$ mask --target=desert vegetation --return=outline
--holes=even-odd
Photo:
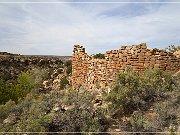
[[[177,51],[180,51],[180,46],[175,45],[171,45],[167,47],[166,50],[173,53]]]
[[[48,134],[47,132],[74,132],[74,134],[80,134],[87,132],[90,134],[99,134],[103,132],[107,134],[111,132],[123,132],[126,134],[145,134],[142,132],[151,132],[151,134],[159,134],[155,132],[165,132],[168,134],[177,134],[180,130],[180,80],[180,72],[163,71],[158,68],[153,69],[147,68],[144,73],[139,73],[135,71],[130,67],[126,67],[125,71],[119,71],[117,72],[115,81],[107,88],[102,89],[98,88],[91,90],[84,86],[75,88],[71,85],[72,65],[72,61],[68,60],[51,68],[35,66],[21,72],[17,76],[15,73],[15,77],[1,76],[0,81],[0,132],[40,132],[44,134]]]
[[[128,68],[124,73],[120,72],[117,76],[117,80],[109,94],[106,96],[106,100],[109,104],[109,112],[112,117],[117,119],[120,125],[124,125],[129,131],[138,132],[136,131],[143,132],[155,132],[159,131],[164,132],[176,131],[179,127],[179,115],[180,107],[179,103],[180,103],[179,99],[180,95],[180,74],[173,74],[167,71],[162,71],[158,69],[147,69],[145,73],[140,76]]]
[[[1,80],[1,89],[0,122],[0,131],[3,132],[106,132],[113,131],[112,122],[117,121],[113,124],[118,124],[120,132],[158,132],[177,132],[179,127],[179,114],[180,108],[179,104],[180,94],[180,74],[172,74],[171,72],[163,71],[156,69],[147,69],[143,75],[139,75],[130,68],[129,68],[124,72],[120,72],[117,74],[117,78],[109,93],[105,89],[103,92],[103,100],[102,105],[96,107],[92,101],[95,101],[97,93],[88,90],[82,87],[77,90],[73,90],[71,87],[66,85],[66,81],[61,82],[66,88],[61,92],[52,89],[45,93],[40,91],[42,80],[47,76],[45,71],[38,71],[39,75],[38,77],[37,72],[25,73],[19,74],[16,84],[7,84]]]
[[[105,59],[105,55],[100,53],[93,55],[93,58],[100,59]]]

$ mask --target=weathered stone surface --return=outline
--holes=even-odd
[[[82,85],[84,85],[91,89],[98,87],[105,87],[115,80],[116,72],[119,71],[124,71],[127,66],[131,66],[134,70],[141,73],[145,71],[145,68],[149,67],[154,68],[159,68],[163,70],[167,70],[176,71],[180,70],[180,60],[179,53],[176,53],[176,55],[166,51],[157,49],[147,49],[146,43],[142,43],[138,45],[126,46],[121,46],[120,50],[115,50],[107,51],[105,55],[105,59],[95,59],[85,53],[85,49],[81,46],[79,45],[75,45],[74,47],[72,63],[72,85],[75,87]]]

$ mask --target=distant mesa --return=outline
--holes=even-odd
[[[25,55],[17,54],[6,52],[0,52],[0,56],[5,56],[3,57],[8,56],[16,56],[14,57],[18,56],[16,57],[27,58],[48,58],[52,59],[53,58],[57,59],[61,59],[62,61],[71,60],[72,57],[70,56],[63,56],[49,55]]]
[[[10,55],[17,56],[21,54],[16,54],[5,52],[0,52],[0,55]]]

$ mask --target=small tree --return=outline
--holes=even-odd
[[[69,76],[72,72],[72,60],[67,60],[69,61],[66,61],[64,65],[65,65],[66,68],[66,72]]]
[[[29,73],[23,73],[19,75],[15,83],[10,83],[0,80],[0,104],[4,104],[11,99],[12,100],[16,102],[17,103],[19,98],[23,98],[24,97],[30,92],[33,87],[34,89],[34,83],[31,77],[33,76]]]
[[[64,89],[68,84],[69,86],[69,82],[66,77],[63,77],[60,82],[60,89]]]
[[[99,59],[105,59],[105,55],[100,53],[96,54],[92,57],[94,58]]]
[[[19,98],[22,98],[26,96],[26,94],[30,92],[30,91],[34,86],[33,82],[31,77],[33,76],[29,73],[23,73],[19,75],[17,79],[17,84],[15,86],[16,91]]]
[[[166,50],[172,52],[173,53],[180,50],[180,46],[171,45],[167,48],[166,49]]]

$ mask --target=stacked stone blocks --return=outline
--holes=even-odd
[[[152,49],[148,49],[146,45],[146,43],[141,43],[143,44],[128,46],[121,46],[120,50],[115,50],[107,51],[105,55],[105,59],[95,59],[91,56],[90,56],[85,52],[85,48],[79,45],[75,45],[74,48],[72,62],[72,83],[73,87],[77,87],[83,85],[87,86],[90,90],[96,87],[100,87],[102,88],[107,86],[112,82],[116,79],[115,78],[117,71],[124,71],[127,66],[131,67],[136,71],[140,73],[143,73],[147,67],[155,68],[159,68],[162,70],[179,71],[180,69],[180,57],[177,56],[170,52],[164,51],[166,50]]]

